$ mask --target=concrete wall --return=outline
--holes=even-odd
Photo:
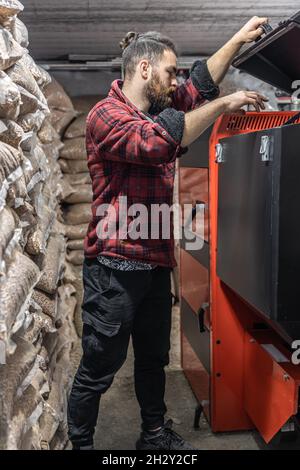
[[[181,55],[194,54],[209,55],[219,48],[247,19],[254,15],[269,16],[271,24],[275,25],[281,20],[289,17],[299,9],[299,3],[294,0],[229,0],[225,2],[221,0],[189,0],[182,2],[182,0],[138,0],[22,0],[25,10],[20,16],[29,28],[31,51],[36,59],[53,58],[71,53],[88,54],[107,54],[118,55],[120,51],[118,44],[125,33],[132,30],[141,32],[155,29],[171,36],[178,43]]]

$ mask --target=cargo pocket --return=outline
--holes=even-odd
[[[96,260],[84,262],[83,271],[84,293],[82,305],[82,317],[83,323],[91,326],[97,331],[109,337],[116,335],[121,327],[122,319],[122,311],[121,306],[120,293],[112,284],[112,279],[113,273],[111,269],[101,264]]]

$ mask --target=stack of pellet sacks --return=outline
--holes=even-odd
[[[63,449],[67,446],[66,403],[78,357],[78,340],[73,321],[77,301],[76,278],[66,265],[66,237],[64,232],[63,215],[60,205],[65,192],[59,160],[59,152],[66,151],[65,161],[68,166],[68,144],[64,150],[61,138],[67,127],[76,116],[72,103],[66,107],[60,97],[60,87],[51,81],[49,74],[35,63],[28,53],[28,31],[18,17],[24,6],[18,0],[0,0],[0,449]],[[83,233],[81,224],[76,224],[76,217],[67,211],[68,222],[75,224],[76,236],[70,236],[68,250],[75,250],[68,253],[71,262],[79,266],[82,259],[81,245],[78,241]],[[71,205],[75,200],[71,188],[65,202]],[[87,184],[77,176],[70,186]]]

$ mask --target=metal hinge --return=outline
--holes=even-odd
[[[225,161],[224,149],[222,144],[218,143],[215,148],[216,150],[216,163],[224,163]]]
[[[270,137],[266,135],[261,137],[261,144],[260,149],[261,159],[263,162],[267,162],[272,160],[272,141]]]

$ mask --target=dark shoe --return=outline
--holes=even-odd
[[[136,443],[136,449],[139,450],[197,450],[176,433],[176,432],[171,429],[172,425],[172,420],[168,420],[163,426],[160,430],[155,433],[147,431],[142,431],[140,438]]]
[[[94,446],[92,444],[88,445],[81,445],[83,446],[75,445],[73,444],[72,450],[94,450]]]

